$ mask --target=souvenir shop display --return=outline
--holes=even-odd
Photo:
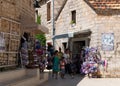
[[[29,61],[28,63],[28,41],[27,43],[28,39],[28,34],[26,33],[25,32],[21,39],[21,52],[22,64],[24,68],[27,64],[28,66]]]
[[[30,68],[39,68],[37,67],[42,68],[43,68],[43,65],[41,64],[45,63],[43,61],[45,55],[44,50],[40,43],[40,41],[36,40],[34,43],[34,50],[33,48],[31,52],[29,48],[29,54],[28,52],[29,59],[28,57],[29,62],[27,66],[25,67]],[[43,71],[43,70],[42,69],[42,71]]]
[[[27,42],[23,43],[23,45],[21,49],[21,53],[22,61],[23,66],[26,66],[28,63],[28,51],[27,46]]]
[[[1,25],[0,28],[3,28],[1,29],[0,30],[0,68],[7,67],[16,67],[18,64],[18,55],[19,51],[18,53],[20,41],[20,24],[16,22],[7,20],[8,19],[1,19],[0,21]]]
[[[83,74],[87,74],[89,78],[90,77],[95,77],[96,78],[101,77],[100,68],[99,69],[100,65],[104,65],[104,61],[101,60],[101,57],[98,52],[100,52],[96,49],[98,48],[92,48],[94,47],[90,48],[85,48],[85,53],[84,51],[85,54],[84,61],[82,65],[81,66],[81,71]]]

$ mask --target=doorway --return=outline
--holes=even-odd
[[[84,46],[85,48],[85,40],[81,41],[74,41],[73,44],[73,49],[72,47],[73,51],[73,54],[80,54],[81,51]]]
[[[80,41],[74,41],[73,44],[73,48],[72,59],[76,66],[77,71],[75,72],[80,73],[81,65],[83,62],[81,55],[81,51],[83,50],[83,46],[84,48],[86,44],[86,41],[84,40]]]
[[[62,43],[63,47],[64,52],[67,48],[67,42],[64,42]]]

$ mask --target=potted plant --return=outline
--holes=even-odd
[[[71,26],[75,26],[75,21],[73,20],[70,22]]]
[[[41,16],[39,14],[37,17],[37,23],[40,24],[41,24]]]

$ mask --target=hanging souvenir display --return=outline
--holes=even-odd
[[[86,48],[85,51],[85,58],[84,56],[85,61],[83,63],[81,67],[81,72],[85,74],[88,74],[89,77],[101,77],[100,70],[99,66],[102,65],[104,65],[105,62],[101,60],[101,56],[97,53],[100,52],[96,49],[98,48],[92,48],[94,47],[90,48]]]

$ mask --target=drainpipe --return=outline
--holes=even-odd
[[[54,0],[52,0],[52,37],[53,35],[52,39],[53,43],[53,47],[55,48],[55,37],[54,39],[55,33],[55,27],[54,14]]]

